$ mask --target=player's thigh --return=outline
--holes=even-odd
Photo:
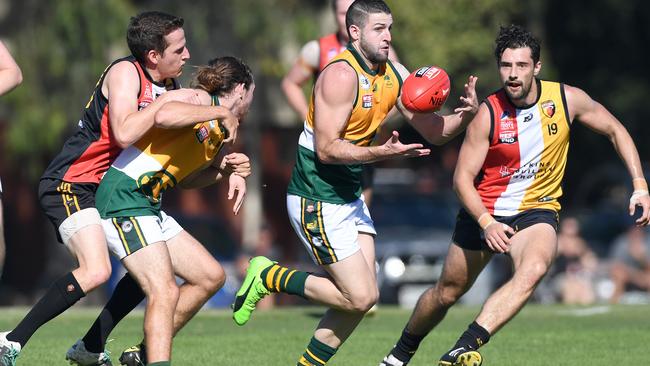
[[[441,287],[453,288],[463,292],[470,288],[492,257],[494,253],[484,250],[471,250],[460,247],[457,243],[452,243],[449,247],[447,254],[445,258],[442,271],[438,283]]]
[[[111,253],[120,259],[125,267],[141,286],[145,292],[149,294],[153,291],[161,291],[175,283],[171,258],[164,240],[163,226],[161,220],[158,216],[136,216],[134,217],[122,217],[110,218],[102,220],[108,246]]]
[[[376,261],[374,240],[374,236],[366,233],[358,233],[358,242],[360,246],[361,251],[375,281],[376,281]]]
[[[316,264],[323,265],[330,265],[343,260],[361,250],[361,246],[359,242],[359,233],[364,233],[368,236],[377,235],[365,203],[360,199],[350,203],[342,204],[334,204],[316,201],[293,195],[287,195],[287,207],[291,224],[301,241]]]
[[[154,242],[130,254],[122,259],[123,264],[130,274],[140,285],[146,294],[156,293],[160,294],[164,294],[167,288],[175,285],[173,270],[170,255],[164,242]]]
[[[159,216],[149,215],[151,216],[138,216],[118,217],[103,219],[102,222],[109,250],[112,254],[121,260],[130,272],[132,268],[136,271],[131,274],[141,273],[149,267],[154,274],[159,271],[161,277],[171,278],[173,272],[171,258],[165,240],[166,239],[163,222]]]
[[[347,294],[354,296],[369,296],[375,294],[377,290],[377,286],[375,277],[374,264],[371,268],[367,260],[361,251],[357,251],[356,253],[338,262],[323,266],[341,292]]]
[[[525,268],[541,275],[546,272],[551,265],[556,255],[557,249],[557,235],[555,229],[547,223],[537,223],[519,231],[510,239],[510,248],[509,253],[513,260],[515,271]]]
[[[66,245],[79,263],[80,268],[87,268],[91,269],[104,268],[110,269],[110,262],[107,244],[105,235],[98,212],[96,215],[97,222],[95,223],[86,225],[76,230],[74,234],[66,240]],[[73,215],[82,215],[83,211]]]
[[[167,241],[167,245],[171,258],[175,274],[190,283],[197,284],[206,281],[213,281],[222,279],[224,275],[224,271],[219,263],[200,242],[187,232],[183,230],[172,238]]]

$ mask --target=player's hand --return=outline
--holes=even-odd
[[[414,144],[403,144],[399,139],[399,134],[397,131],[393,131],[391,137],[382,145],[385,155],[391,157],[418,157],[425,156],[430,154],[430,149],[423,148],[423,145],[418,143]]]
[[[187,88],[171,90],[161,95],[161,97],[166,99],[166,101],[174,101],[186,103],[196,105],[200,105],[201,103],[198,92],[196,90]]]
[[[514,235],[515,231],[509,226],[503,223],[496,221],[492,221],[484,230],[484,236],[489,248],[495,252],[500,253],[505,253],[509,251],[510,245],[510,236]]]
[[[476,92],[476,83],[478,79],[476,76],[470,75],[468,81],[464,86],[464,95],[460,96],[460,100],[462,105],[454,110],[455,113],[469,113],[473,115],[478,112],[479,105],[478,98]]]
[[[220,122],[228,132],[228,137],[222,142],[227,143],[235,143],[237,136],[237,132],[239,124],[239,120],[232,112],[228,111],[226,117],[220,120]]]
[[[231,153],[225,156],[224,155],[223,163],[226,169],[232,173],[230,174],[235,174],[241,176],[242,178],[246,178],[252,174],[250,160],[246,154],[240,153]]]
[[[236,174],[231,174],[229,177],[229,181],[228,200],[236,199],[233,206],[233,214],[237,215],[243,203],[246,192],[246,183],[244,178]],[[235,198],[235,192],[237,193]]]
[[[629,204],[629,212],[630,216],[633,216],[635,212],[637,206],[642,207],[642,213],[640,217],[635,221],[637,226],[645,226],[649,224],[650,220],[650,196],[647,190],[635,190],[630,199]]]

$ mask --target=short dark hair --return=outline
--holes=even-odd
[[[146,59],[147,51],[154,50],[162,54],[167,46],[164,37],[173,31],[183,26],[184,22],[183,18],[177,17],[166,13],[154,11],[140,13],[136,16],[131,18],[127,30],[127,44],[132,54],[138,62],[144,63]]]
[[[250,68],[240,58],[229,56],[215,58],[209,61],[207,66],[200,66],[193,81],[192,85],[205,91],[212,95],[222,96],[232,91],[241,82],[248,91],[253,83],[253,75]]]
[[[346,14],[346,28],[348,32],[348,36],[351,37],[349,29],[352,24],[360,27],[364,27],[368,19],[368,15],[372,13],[380,13],[391,14],[391,11],[387,4],[382,0],[356,0],[349,7]]]
[[[512,24],[508,26],[500,26],[500,30],[495,42],[495,55],[497,62],[499,62],[504,51],[509,48],[513,49],[529,47],[531,50],[531,55],[534,62],[537,63],[540,59],[541,46],[539,41],[527,30],[521,26]]]

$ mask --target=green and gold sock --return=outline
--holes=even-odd
[[[304,298],[305,296],[304,291],[306,279],[309,273],[295,270],[291,270],[276,264],[275,264],[263,270],[260,275],[266,288],[272,292],[282,292],[300,296]]]
[[[329,346],[319,341],[313,336],[305,352],[301,357],[298,362],[296,366],[324,366],[334,355],[337,351],[337,349]]]

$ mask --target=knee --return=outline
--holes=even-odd
[[[80,267],[78,271],[75,274],[75,276],[84,289],[86,293],[98,287],[107,282],[110,277],[111,273],[111,267],[109,262],[105,264],[97,264],[89,268]]]
[[[203,287],[206,292],[211,294],[215,293],[225,285],[226,276],[225,272],[221,266],[217,264],[207,271],[206,272],[202,279],[201,287]]]
[[[149,301],[158,302],[171,302],[176,303],[180,295],[180,290],[173,278],[168,280],[163,280],[147,281],[147,283],[143,284],[142,288],[146,295]]]
[[[528,265],[524,268],[520,269],[520,276],[514,275],[519,277],[519,281],[524,289],[528,291],[532,291],[546,274],[548,267],[545,263],[541,262],[536,262]]]
[[[365,313],[368,311],[377,303],[379,296],[378,290],[375,288],[373,289],[369,289],[352,297],[350,300],[350,311],[357,313]]]
[[[459,286],[452,284],[440,282],[434,287],[428,290],[422,296],[427,296],[431,298],[444,308],[448,308],[454,305],[460,298],[465,292],[463,288]]]

